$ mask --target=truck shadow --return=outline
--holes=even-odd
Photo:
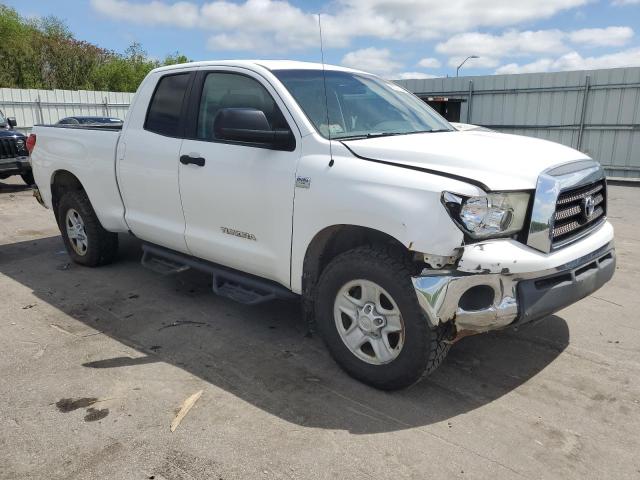
[[[71,263],[58,236],[36,240],[0,246],[0,273],[30,288],[40,300],[66,314],[56,326],[80,337],[100,332],[138,351],[140,355],[111,357],[98,351],[83,365],[94,379],[98,369],[129,368],[156,362],[165,362],[176,366],[258,408],[292,423],[308,427],[346,430],[356,434],[375,433],[413,428],[447,420],[486,405],[519,387],[549,365],[568,346],[569,334],[566,322],[561,317],[553,316],[524,329],[467,337],[454,346],[444,364],[431,376],[411,389],[397,392],[380,392],[347,377],[332,360],[317,336],[308,336],[297,302],[275,302],[255,307],[243,306],[211,294],[208,277],[194,271],[166,278],[140,267],[140,242],[130,237],[122,237],[118,263],[97,269],[87,269]]]
[[[0,180],[0,193],[9,193],[20,192],[25,191],[30,189],[30,186],[23,183],[9,183],[4,180]]]

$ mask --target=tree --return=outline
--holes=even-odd
[[[14,9],[0,4],[0,83],[0,87],[105,90],[131,92],[135,91],[145,76],[157,66],[188,62],[187,57],[176,52],[166,56],[163,62],[152,59],[139,43],[134,43],[122,54],[107,50],[85,41],[77,40],[63,21],[53,16],[32,20],[23,19]]]
[[[28,60],[34,54],[30,40],[35,32],[31,26],[23,21],[16,11],[1,4],[0,6],[0,86],[29,88],[38,86],[39,77],[36,70]]]
[[[191,61],[184,55],[183,55],[176,51],[172,54],[167,55],[164,60],[163,63],[164,66],[179,64],[183,63],[187,63]]]

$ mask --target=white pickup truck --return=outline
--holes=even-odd
[[[98,266],[115,260],[119,233],[131,233],[143,241],[143,264],[165,274],[195,268],[212,274],[214,292],[251,305],[278,297],[299,297],[310,326],[318,329],[335,360],[352,376],[380,389],[407,388],[442,363],[450,345],[462,336],[519,325],[544,317],[590,294],[612,278],[615,267],[614,234],[607,215],[607,186],[601,165],[578,151],[552,142],[485,131],[457,131],[418,98],[395,84],[366,73],[340,67],[285,61],[209,61],[164,67],[152,71],[141,84],[122,128],[35,126],[30,143],[37,198],[55,214],[69,254],[79,265]]]

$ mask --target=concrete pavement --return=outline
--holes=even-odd
[[[257,307],[243,306],[211,294],[208,277],[193,271],[167,278],[141,268],[139,243],[123,236],[119,262],[99,269],[83,268],[69,261],[50,211],[41,208],[17,180],[0,183],[0,479],[212,479],[561,478],[565,479],[640,478],[640,203],[640,187],[610,187],[610,218],[616,228],[618,269],[612,282],[588,298],[531,327],[466,338],[454,346],[441,369],[411,390],[389,393],[373,390],[347,377],[329,357],[319,337],[308,337],[297,303],[277,302]],[[168,427],[185,399],[200,389],[204,393],[173,434]]]

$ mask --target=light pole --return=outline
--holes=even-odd
[[[460,65],[459,64],[456,70],[456,77],[458,77],[459,71],[460,68],[470,59],[476,59],[480,57],[476,55],[470,55],[472,56],[468,56]]]

